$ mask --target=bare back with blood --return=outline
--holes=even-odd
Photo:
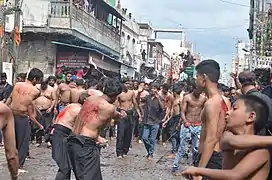
[[[93,97],[89,97],[83,105],[81,110],[75,123],[73,130],[74,134],[79,135],[81,135],[89,137],[96,139],[99,137],[99,133],[100,129],[104,127],[109,123],[110,123],[114,115],[116,109],[114,105],[112,104],[111,104],[102,97],[96,96],[91,96]]]
[[[29,112],[28,111],[30,106],[34,106],[33,102],[32,101],[36,99],[40,94],[40,92],[36,87],[31,84],[27,82],[17,82],[14,87],[13,91],[11,95],[12,103],[11,101],[10,108],[12,109],[13,113],[20,115],[26,115],[30,116]],[[33,107],[32,107],[33,109],[35,108]]]
[[[221,152],[220,145],[219,141],[225,129],[226,121],[225,123],[226,106],[224,106],[224,100],[223,100],[221,95],[218,94],[211,98],[207,100],[201,113],[202,127],[200,140],[199,145],[199,152],[202,153],[203,151],[205,141],[207,137],[206,138],[207,131],[209,127],[207,127],[207,121],[206,123],[207,116],[206,118],[207,113],[211,113],[212,112],[207,112],[207,110],[212,103],[213,105],[214,106],[219,108],[213,110],[217,112],[215,114],[214,112],[214,117],[217,122],[216,130],[217,138],[216,136],[217,141],[215,146],[214,151],[219,152]]]
[[[55,124],[59,124],[64,126],[70,129],[72,129],[74,125],[76,119],[81,109],[82,105],[78,103],[73,103],[71,104],[70,104],[61,111],[56,118],[55,123]]]

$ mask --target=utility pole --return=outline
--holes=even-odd
[[[16,30],[19,30],[20,32],[20,19],[21,9],[21,5],[20,0],[15,0],[14,9],[14,21],[13,38],[13,48],[12,52],[13,58],[13,80],[14,80],[17,74],[18,68],[17,62],[18,58],[18,45],[16,41],[16,32],[17,34]]]
[[[0,32],[1,30],[0,35],[0,50],[1,48],[0,57],[0,72],[4,71],[3,70],[2,67],[4,59],[4,55],[3,57],[4,51],[3,53],[4,49],[4,44],[5,40],[4,36],[5,32],[5,10],[6,12],[4,0],[0,0]]]

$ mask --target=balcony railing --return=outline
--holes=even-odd
[[[116,29],[112,26],[97,19],[94,15],[75,5],[68,1],[58,0],[54,0],[56,1],[51,1],[50,15],[50,24],[49,22],[50,27],[61,28],[68,28],[76,30],[83,34],[104,45],[116,51],[116,52],[120,52],[120,36]]]

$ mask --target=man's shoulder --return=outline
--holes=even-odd
[[[204,105],[206,107],[213,106],[215,106],[220,107],[217,105],[221,105],[221,104],[223,100],[222,96],[218,95],[217,95],[215,96],[214,96],[210,98],[207,99]]]
[[[190,99],[190,98],[192,94],[190,93],[188,94],[184,94],[183,98],[186,100]]]

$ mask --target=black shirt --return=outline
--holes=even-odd
[[[3,99],[7,100],[11,93],[13,89],[13,86],[7,83],[6,85],[0,88],[0,101],[5,100]]]
[[[144,112],[143,117],[143,124],[152,125],[156,125],[160,123],[161,121],[161,114],[163,111],[162,107],[161,106],[158,98],[154,98],[152,99],[151,95],[148,95],[146,98],[146,102],[144,106],[143,107]]]
[[[256,92],[260,92],[255,88],[254,88],[250,90],[245,94],[248,95],[249,95]]]
[[[272,85],[270,85],[266,87],[262,90],[262,93],[266,95],[272,99]]]

